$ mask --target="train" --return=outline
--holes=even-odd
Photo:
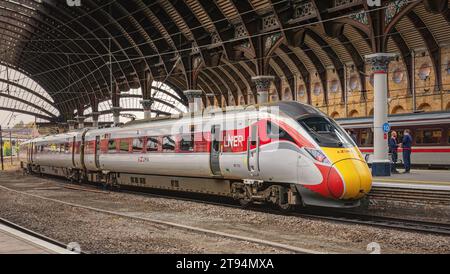
[[[27,172],[60,176],[73,180],[82,180],[112,187],[125,188],[130,187],[168,190],[209,194],[234,198],[244,206],[254,203],[274,205],[283,210],[289,210],[295,207],[315,207],[350,208],[359,206],[372,187],[371,173],[362,154],[353,140],[335,121],[314,107],[297,102],[291,101],[222,109],[208,108],[198,112],[134,121],[119,126],[106,128],[85,128],[65,133],[37,138],[21,144],[20,153],[21,165]]]
[[[404,130],[409,129],[413,138],[413,143],[411,159],[413,167],[422,168],[429,168],[450,169],[450,112],[425,112],[423,113],[402,114],[392,115],[388,118],[391,129],[397,131],[398,135],[398,141],[401,142]],[[359,147],[369,165],[371,164],[374,150],[373,145],[373,120],[370,116],[365,118],[337,119],[337,122],[346,130],[350,132],[350,134]],[[402,165],[402,150],[400,147],[399,152],[399,164]]]

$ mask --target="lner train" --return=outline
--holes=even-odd
[[[403,114],[393,115],[389,117],[389,122],[393,131],[394,129],[398,134],[398,142],[402,141],[404,129],[410,129],[413,142],[411,158],[413,167],[450,168],[450,112],[429,112],[427,113]],[[340,119],[336,121],[346,130],[352,131],[352,135],[369,164],[372,162],[373,148],[373,118],[354,118],[352,119]],[[402,163],[402,150],[400,147],[398,161]]]
[[[119,127],[99,129],[86,129],[35,139],[23,144],[20,151],[22,166],[29,171],[118,186],[129,186],[203,193],[233,197],[245,205],[252,203],[272,203],[285,210],[295,205],[334,207],[354,207],[359,205],[360,201],[371,189],[372,179],[367,165],[360,151],[346,132],[331,119],[313,107],[295,102],[278,102],[264,105],[222,110],[204,110],[200,113],[191,113],[169,118],[158,118],[131,122]]]

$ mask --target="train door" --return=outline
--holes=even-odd
[[[249,128],[250,128],[247,145],[248,169],[248,170],[252,176],[258,176],[259,174],[259,158],[260,150],[259,145],[260,147],[259,129],[257,121],[251,121],[250,119]]]
[[[75,153],[76,147],[75,149],[76,141],[76,137],[73,137],[72,142],[72,147],[71,151],[72,155],[72,164],[74,168],[76,166],[75,161]]]
[[[85,160],[85,156],[86,140],[85,142],[86,136],[87,130],[83,132],[81,136],[80,156],[81,165],[84,171],[85,170],[86,170]]]
[[[221,132],[220,125],[213,125],[211,129],[211,140],[210,145],[211,143],[210,152],[210,164],[211,170],[213,175],[219,176],[223,175],[221,174],[220,165],[220,138]]]
[[[28,156],[27,154],[28,158],[27,156],[28,163],[32,163],[33,154],[34,148],[34,143],[31,143],[28,147]]]
[[[98,170],[99,168],[100,170],[100,163],[99,159],[100,153],[100,136],[96,136],[95,143],[95,164]]]

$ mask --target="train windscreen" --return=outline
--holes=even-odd
[[[303,128],[308,131],[311,135],[317,142],[320,146],[327,147],[351,147],[356,146],[349,136],[335,123],[331,120],[325,117],[321,116],[309,116],[298,119],[298,121]]]

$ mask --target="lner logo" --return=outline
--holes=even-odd
[[[381,7],[381,0],[367,0],[367,3],[369,7]]]
[[[81,5],[81,0],[66,0],[67,5],[71,7],[80,7]]]

